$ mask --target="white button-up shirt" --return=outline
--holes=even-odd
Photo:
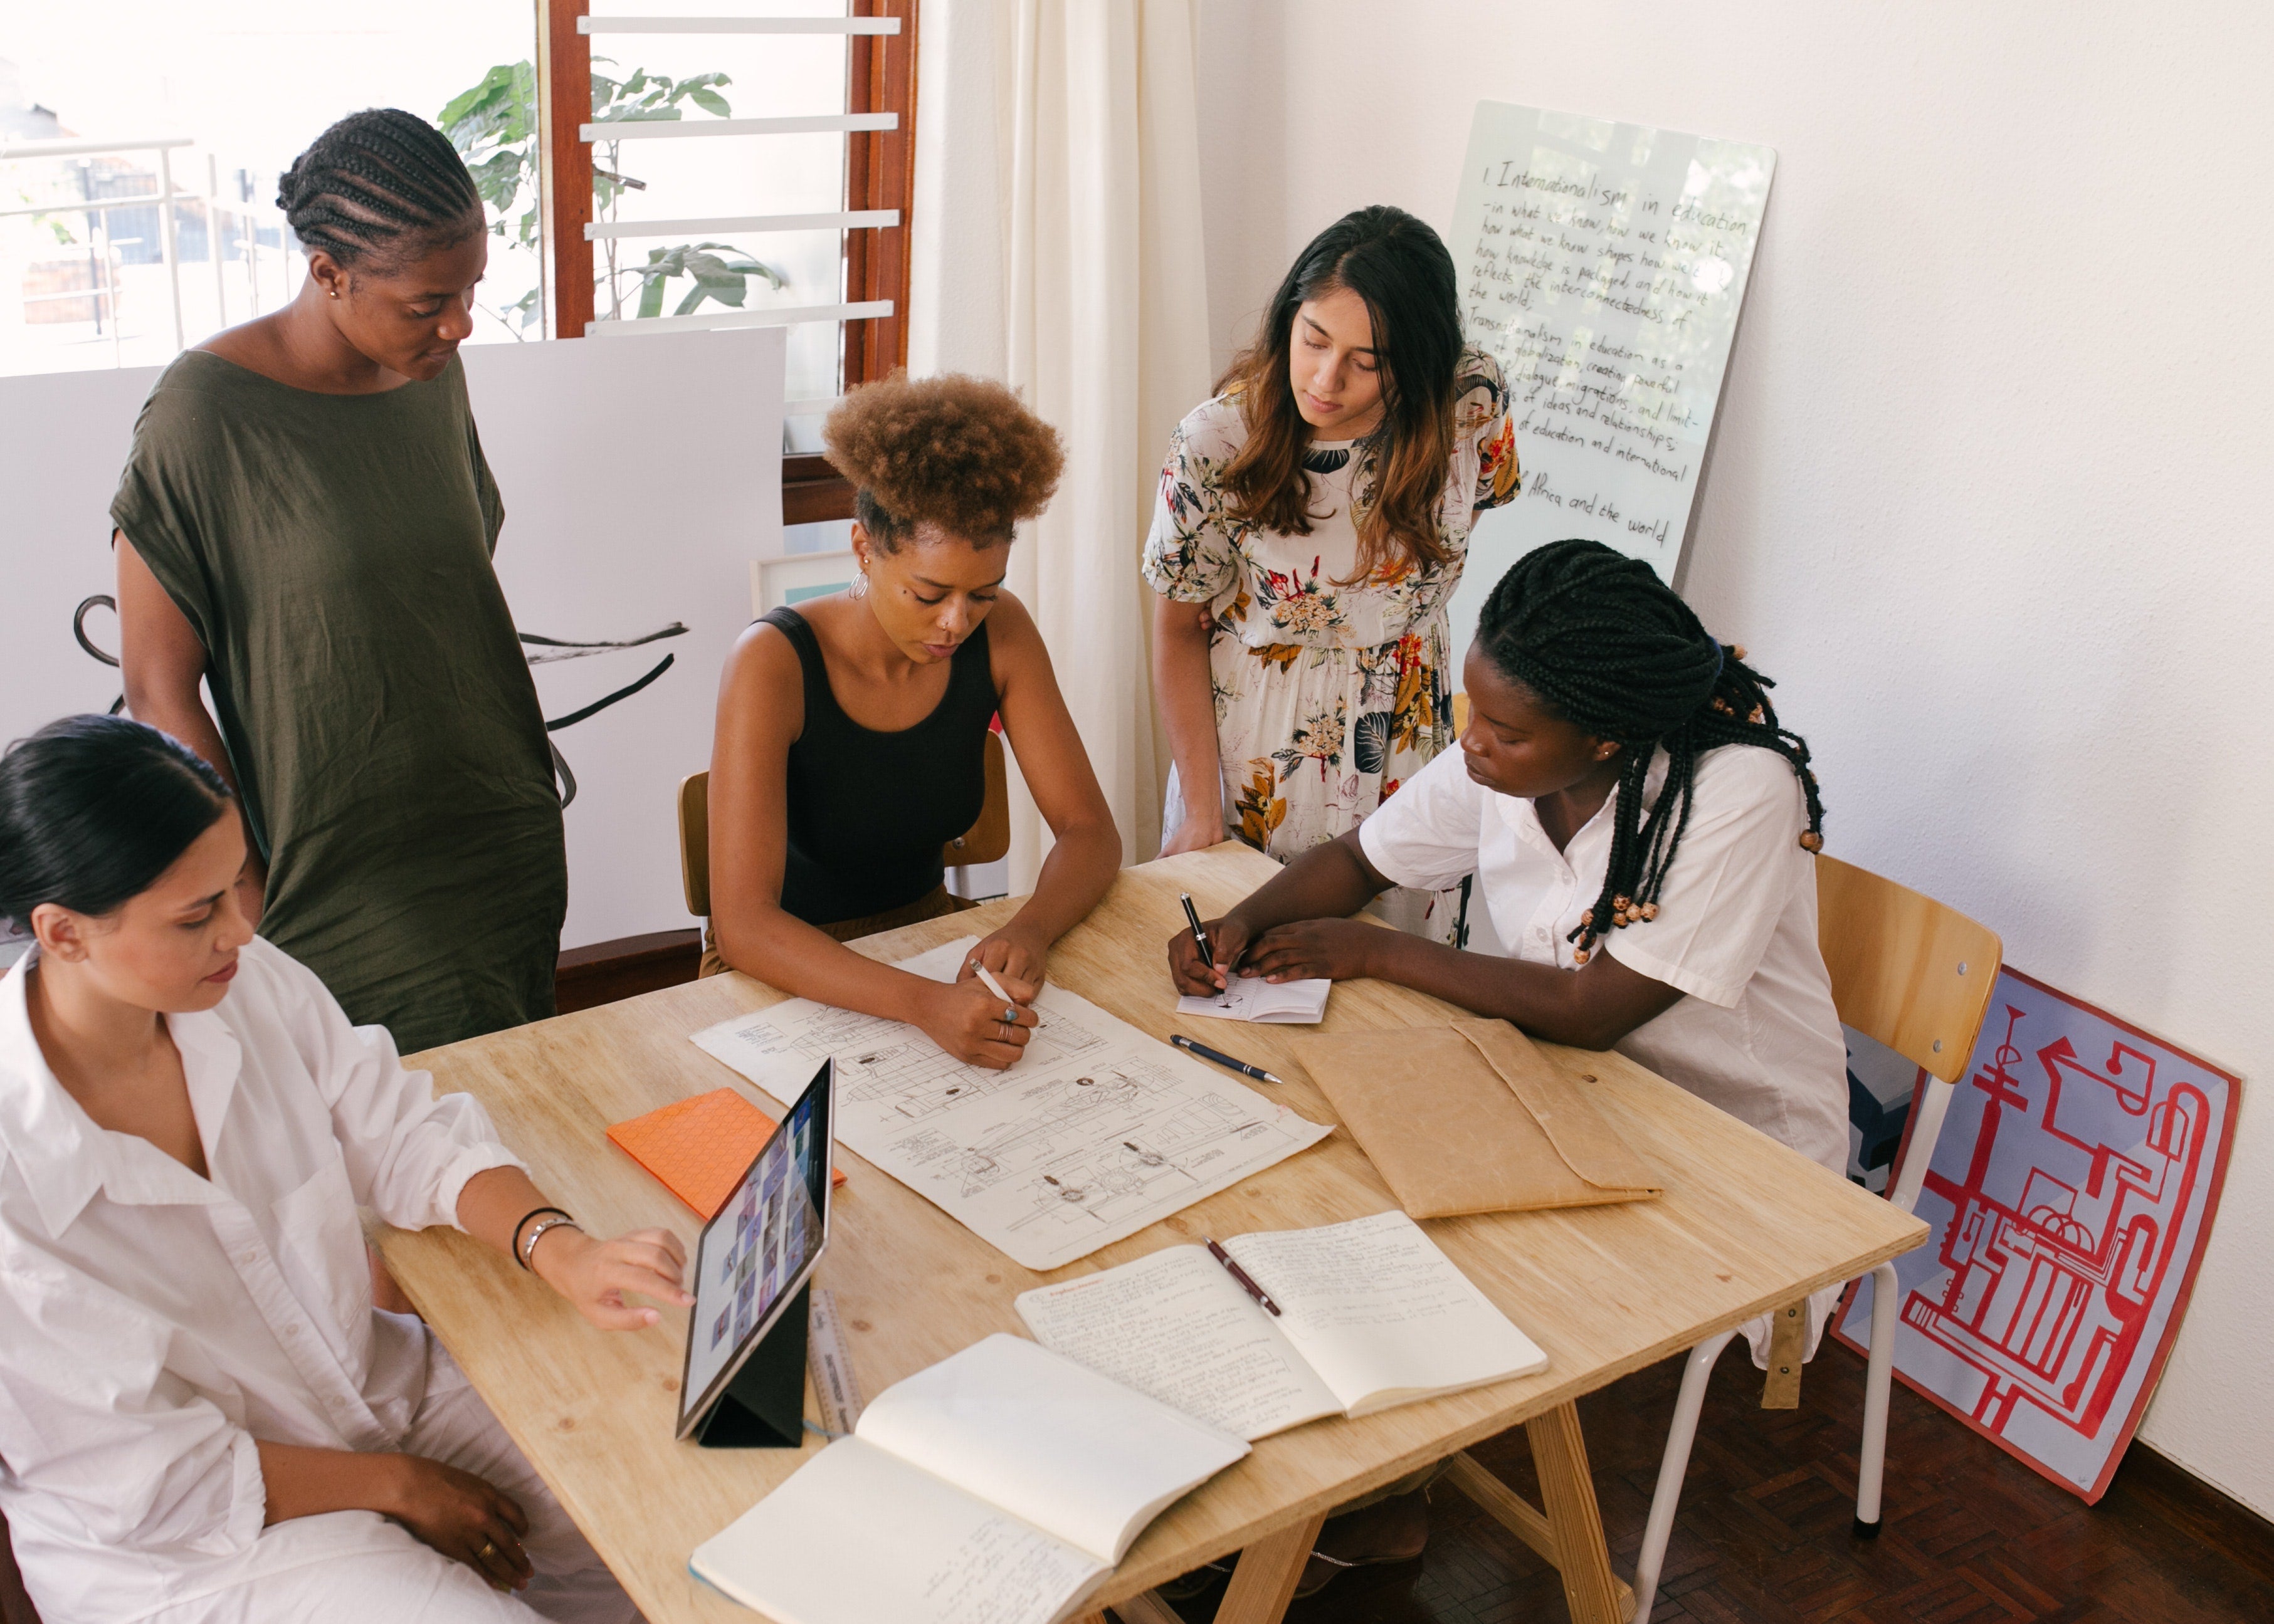
[[[143,1139],[99,1128],[49,1071],[27,1020],[26,982],[36,949],[0,981],[0,1494],[19,1563],[40,1605],[67,1619],[129,1620],[263,1574],[266,1492],[254,1440],[359,1451],[395,1449],[425,1395],[425,1342],[415,1324],[373,1312],[358,1206],[405,1229],[455,1222],[458,1194],[476,1172],[520,1162],[501,1146],[481,1105],[463,1093],[434,1099],[428,1073],[405,1071],[384,1028],[353,1026],[313,974],[262,939],[251,940],[224,1001],[210,1012],[169,1017],[211,1178],[202,1178]],[[335,1518],[343,1553],[376,1526],[370,1519]],[[296,1564],[323,1545],[320,1538],[293,1545]]]
[[[1819,948],[1812,857],[1797,841],[1806,826],[1804,798],[1791,766],[1774,752],[1745,745],[1710,749],[1697,763],[1690,817],[1651,921],[1605,932],[1602,946],[1627,967],[1688,995],[1617,1043],[1617,1050],[1836,1172],[1845,1170],[1849,1147],[1844,1045]],[[1514,958],[1571,970],[1573,944],[1566,938],[1599,897],[1609,858],[1615,794],[1558,852],[1528,799],[1501,795],[1474,782],[1457,748],[1439,756],[1360,825],[1360,845],[1376,870],[1400,885],[1442,890],[1474,873],[1474,894]],[[1654,805],[1668,763],[1660,750],[1645,783],[1645,802]]]

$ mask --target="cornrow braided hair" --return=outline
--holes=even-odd
[[[1495,586],[1479,619],[1478,643],[1502,673],[1525,686],[1585,733],[1626,747],[1616,793],[1611,851],[1601,892],[1567,938],[1576,943],[1575,963],[1585,964],[1595,942],[1609,929],[1652,921],[1689,821],[1697,761],[1712,748],[1739,743],[1773,750],[1786,758],[1801,780],[1810,822],[1799,842],[1811,852],[1821,849],[1823,809],[1805,740],[1780,726],[1767,693],[1773,682],[1745,664],[1743,648],[1721,645],[1649,565],[1592,540],[1569,539],[1543,545],[1518,560]],[[1655,746],[1666,749],[1669,763],[1658,800],[1645,817],[1642,803]]]
[[[326,130],[281,176],[276,204],[304,245],[322,248],[343,266],[421,243],[439,244],[482,229],[482,204],[473,179],[454,147],[433,125],[400,109],[379,109],[353,113]]]

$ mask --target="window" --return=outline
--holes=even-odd
[[[432,120],[494,65],[530,61],[536,38],[528,0],[406,0],[340,13],[289,0],[93,0],[45,6],[8,0],[0,46],[0,373],[162,364],[184,346],[290,300],[303,277],[303,259],[273,204],[278,174],[328,124],[361,107],[401,106]],[[495,239],[475,342],[508,342],[523,335],[513,307],[538,286],[540,253]]]
[[[558,0],[547,14],[543,65],[551,331],[614,338],[645,331],[779,322],[790,328],[784,519],[792,525],[849,517],[852,493],[817,455],[819,417],[847,385],[880,378],[904,363],[916,43],[915,0],[811,0],[771,6],[767,16],[683,18],[672,0],[610,0],[604,18],[590,17],[588,0]]]

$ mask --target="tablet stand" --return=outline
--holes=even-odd
[[[694,1437],[702,1447],[713,1448],[802,1447],[804,1425],[804,1390],[807,1371],[810,1286],[802,1289],[771,1330],[767,1332],[697,1425]]]

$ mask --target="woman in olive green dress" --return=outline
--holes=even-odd
[[[315,970],[357,1023],[386,1025],[406,1052],[548,1016],[568,884],[562,823],[544,721],[492,558],[504,509],[481,451],[456,348],[471,332],[471,297],[487,260],[484,212],[470,175],[445,138],[410,113],[373,109],[335,124],[282,177],[279,203],[307,252],[309,274],[293,304],[185,351],[161,377],[139,419],[113,512],[127,703],[135,717],[176,735],[233,779],[255,852],[246,883],[262,935]]]

